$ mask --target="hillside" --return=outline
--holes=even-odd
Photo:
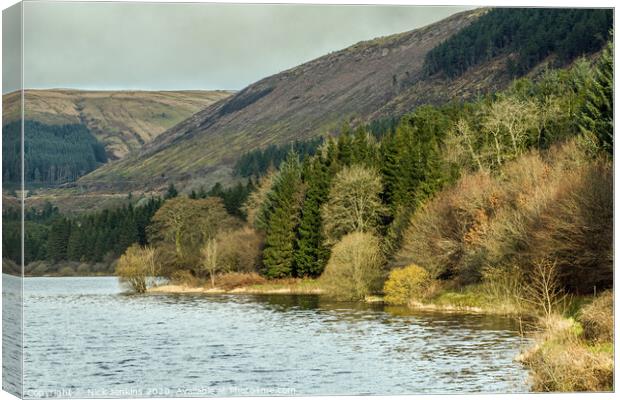
[[[71,124],[84,124],[105,147],[108,158],[112,160],[121,158],[152,140],[156,136],[200,110],[230,95],[228,91],[89,91],[54,89],[50,90],[25,90],[26,119],[50,125]],[[19,91],[3,95],[3,126],[20,118],[20,100]]]
[[[179,180],[201,178],[209,185],[209,176],[214,180],[225,178],[229,167],[239,155],[250,149],[288,142],[297,139],[306,139],[337,129],[345,119],[365,120],[373,113],[406,89],[402,83],[405,76],[414,81],[423,79],[424,56],[431,49],[476,19],[485,10],[475,10],[457,14],[439,22],[420,29],[360,43],[266,78],[249,86],[223,102],[212,105],[171,129],[146,146],[142,151],[119,162],[107,165],[80,179],[79,184],[101,188],[132,188],[147,181],[154,185],[164,185],[168,178]]]
[[[459,74],[428,73],[427,54],[442,46],[452,49],[450,40],[456,36],[455,45],[460,45],[461,31],[469,33],[468,27],[473,26],[475,35],[496,43],[512,26],[503,26],[491,36],[477,28],[477,21],[497,20],[497,13],[484,8],[460,13],[420,29],[362,42],[261,80],[247,87],[224,101],[211,105],[157,137],[140,151],[118,162],[109,164],[81,178],[78,183],[90,189],[103,190],[125,190],[139,188],[161,188],[169,182],[188,182],[210,185],[218,181],[229,181],[234,161],[249,150],[335,133],[345,121],[355,124],[365,123],[384,117],[397,117],[423,104],[439,104],[470,99],[480,94],[493,93],[506,87],[514,77],[507,67],[519,48],[543,41],[540,31],[535,37],[522,39],[522,43],[496,51],[461,69]],[[541,70],[545,64],[554,66],[553,48],[538,52],[538,58],[518,72],[522,75]],[[556,11],[542,10],[558,23],[553,29],[560,32],[571,28],[574,21],[564,19]],[[512,8],[516,27],[526,11]],[[583,19],[593,11],[585,11],[578,17]]]

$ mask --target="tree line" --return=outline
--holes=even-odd
[[[165,201],[175,198],[180,194],[174,184],[170,184],[162,197],[132,199],[132,195],[128,196],[128,205],[72,217],[60,213],[58,208],[47,202],[41,208],[29,208],[24,215],[24,264],[42,260],[53,263],[72,261],[91,264],[103,262],[109,264],[116,260],[129,246],[135,243],[143,246],[149,243],[146,229],[155,213]],[[205,199],[211,197],[219,197],[226,212],[239,218],[244,218],[242,207],[250,192],[255,190],[251,178],[246,185],[240,183],[226,189],[218,182],[209,191],[201,187],[197,190],[191,190],[188,195],[190,199]],[[21,264],[21,214],[18,208],[6,207],[3,213],[3,252],[4,257]]]
[[[608,153],[612,145],[610,58],[612,53],[610,44],[595,69],[583,59],[567,70],[550,70],[535,79],[519,78],[505,91],[470,102],[440,106],[423,106],[401,118],[394,128],[378,136],[365,127],[354,128],[345,123],[337,137],[327,137],[312,156],[303,156],[290,149],[278,169],[270,169],[258,180],[241,209],[241,215],[232,215],[219,197],[181,196],[165,203],[155,215],[149,229],[151,246],[165,265],[161,273],[174,279],[211,278],[226,272],[257,272],[269,278],[308,277],[322,276],[351,293],[367,293],[375,288],[388,267],[415,260],[423,261],[434,279],[452,279],[472,283],[482,279],[484,260],[491,248],[468,247],[489,233],[481,231],[497,212],[518,214],[528,187],[538,184],[526,171],[512,169],[528,160],[533,151],[551,159],[559,144],[580,141],[575,154],[590,153],[595,160]],[[433,203],[450,195],[446,190],[457,190],[472,201],[481,193],[488,193],[489,206],[478,208],[482,200],[471,203],[473,219],[450,214],[459,207],[444,207],[439,214],[431,214]],[[586,274],[596,275],[599,288],[611,284],[610,275],[603,272],[609,265],[591,261],[579,263],[581,269],[566,270],[565,282],[569,287]],[[455,248],[476,253],[476,264],[440,247],[455,240]],[[509,178],[522,183],[509,192],[484,192]],[[460,224],[464,236],[457,239],[437,236],[437,230],[445,228],[445,234],[457,234],[449,229]],[[602,229],[592,242],[609,247],[609,230]],[[451,262],[438,263],[442,268],[433,269],[432,256],[441,259],[443,250]],[[536,164],[541,178],[556,165]],[[573,248],[583,254],[606,254],[604,250]],[[533,220],[526,233],[542,222],[528,214]],[[139,259],[140,249],[134,248],[129,259]],[[597,220],[605,227],[605,212],[599,212]],[[504,201],[511,207],[501,208],[494,201]],[[597,163],[586,158],[582,163],[594,167]],[[583,190],[580,181],[575,183],[574,191]],[[409,252],[412,241],[417,244],[415,253]],[[609,183],[598,179],[599,186],[604,189]],[[584,210],[593,204],[578,203]],[[471,189],[459,188],[464,184],[473,185]],[[503,216],[495,221],[506,222]]]
[[[610,247],[607,215],[609,189],[608,175],[613,146],[612,48],[609,44],[594,69],[585,59],[577,62],[568,70],[548,70],[535,79],[523,78],[514,81],[507,90],[469,102],[439,106],[423,106],[399,119],[394,126],[378,136],[367,127],[352,127],[345,123],[337,136],[324,139],[313,155],[302,155],[290,149],[277,169],[268,169],[259,179],[227,188],[217,184],[208,192],[202,189],[181,193],[171,184],[163,199],[145,199],[133,205],[70,219],[48,210],[40,218],[48,222],[39,248],[45,248],[45,257],[55,261],[66,259],[94,260],[122,255],[118,268],[129,280],[140,266],[157,264],[157,273],[175,280],[210,279],[227,272],[257,272],[269,278],[323,277],[354,297],[377,290],[389,267],[418,262],[435,279],[455,279],[466,284],[483,280],[490,262],[496,267],[509,265],[517,259],[510,254],[523,254],[544,253],[533,244],[547,243],[545,249],[564,270],[561,274],[567,287],[584,291],[593,282],[601,289],[611,284],[607,255]],[[538,203],[529,200],[550,176],[555,177],[547,186],[555,190]],[[584,239],[582,226],[599,226],[600,230]],[[571,219],[562,211],[578,208],[583,219]],[[564,171],[580,171],[569,185]],[[575,193],[578,197],[564,196],[563,181]],[[553,238],[555,245],[541,239],[531,243],[524,238]],[[550,221],[573,221],[569,226],[551,225]],[[539,230],[547,224],[558,227],[556,231]],[[548,208],[549,204],[564,204],[563,209]],[[465,207],[453,199],[465,199]],[[531,260],[522,258],[523,265],[530,265]],[[577,259],[569,254],[585,255]]]
[[[302,158],[313,155],[323,140],[321,137],[302,141],[296,141],[290,144],[278,145],[270,145],[263,149],[257,149],[249,151],[243,154],[236,162],[233,169],[235,174],[242,177],[257,177],[261,176],[271,168],[276,168],[286,157],[289,151],[295,152]]]
[[[497,8],[489,11],[474,22],[433,49],[426,55],[424,67],[428,75],[442,72],[451,77],[457,77],[472,67],[502,54],[512,54],[506,67],[513,76],[522,75],[551,54],[557,56],[556,65],[563,65],[577,57],[599,51],[610,37],[610,31],[613,27],[613,10],[597,9],[523,8]]]
[[[50,125],[31,120],[24,120],[24,178],[27,183],[55,185],[73,181],[79,177],[93,170],[99,165],[106,162],[107,158],[104,147],[83,124],[56,125]],[[3,126],[3,166],[4,182],[21,183],[21,153],[21,121],[16,121]]]

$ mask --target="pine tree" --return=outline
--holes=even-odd
[[[408,223],[411,213],[424,201],[439,189],[444,181],[444,169],[441,163],[439,143],[443,135],[447,130],[448,123],[446,117],[434,107],[427,106],[421,107],[412,114],[404,117],[398,127],[395,134],[388,138],[384,148],[382,171],[386,187],[383,194],[390,208],[392,220],[387,230],[386,249],[388,254],[392,253],[400,244],[401,235]]]
[[[59,217],[52,223],[48,237],[47,252],[48,259],[52,260],[54,262],[58,262],[67,259],[67,245],[71,230],[71,225],[70,221],[63,217]]]
[[[301,178],[301,168],[298,156],[291,152],[281,166],[280,171],[276,177],[271,191],[268,195],[267,210],[263,213],[267,218],[265,245],[263,253],[263,262],[265,269],[265,273],[268,277],[277,278],[290,276],[294,275],[294,250],[297,226],[300,218],[300,205],[303,193],[303,188]]]
[[[368,131],[362,127],[356,129],[352,142],[353,163],[363,164],[369,167],[377,167],[377,156],[374,137],[372,137]]]
[[[398,154],[398,164],[397,179],[393,200],[396,204],[396,209],[404,205],[415,207],[441,186],[442,178],[442,169],[440,163],[439,144],[448,127],[448,122],[445,116],[436,108],[429,106],[424,106],[402,120],[396,132],[396,143]]]
[[[74,224],[71,229],[71,232],[68,240],[67,247],[67,260],[80,261],[86,252],[87,244],[86,240],[85,231],[80,225]]]
[[[101,262],[106,254],[108,249],[107,241],[109,240],[110,234],[108,230],[103,228],[97,232],[96,232],[94,249],[93,250],[92,260],[96,262]]]
[[[384,190],[382,194],[383,202],[388,205],[391,215],[395,214],[395,209],[397,204],[396,199],[396,193],[400,176],[400,166],[398,146],[398,142],[396,137],[396,133],[393,132],[384,137],[381,144],[381,168],[382,180],[384,184]]]
[[[170,183],[166,193],[165,192],[164,199],[170,199],[178,196],[178,192],[173,183]]]
[[[353,160],[352,141],[352,137],[348,123],[344,123],[337,141],[337,148],[338,160],[341,165],[350,165]]]
[[[127,216],[124,220],[122,224],[119,228],[119,230],[116,247],[114,250],[115,254],[121,255],[128,248],[133,244],[139,241],[139,235],[136,221],[131,211],[129,211]]]
[[[329,250],[324,244],[325,239],[322,232],[321,207],[326,200],[329,192],[330,180],[329,171],[327,166],[320,157],[316,156],[311,160],[305,163],[304,174],[304,180],[307,187],[303,204],[301,220],[298,232],[295,255],[296,274],[300,277],[309,276],[315,277],[321,275],[329,257]]]
[[[613,155],[613,90],[614,86],[613,77],[613,43],[610,41],[604,50],[597,67],[594,78],[586,89],[586,98],[585,103],[579,117],[579,125],[582,132],[587,135],[594,135],[600,148]]]

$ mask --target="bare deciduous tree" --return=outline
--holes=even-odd
[[[558,276],[557,263],[547,260],[538,260],[533,264],[531,273],[529,275],[529,281],[524,288],[524,301],[535,307],[536,310],[541,313],[546,320],[549,320],[556,311],[559,304],[564,300],[566,296],[559,282]]]
[[[150,247],[141,247],[138,245],[131,245],[120,258],[117,264],[115,273],[119,277],[121,281],[129,286],[137,293],[144,293],[151,286],[155,284],[155,280],[158,274],[158,265],[155,259],[155,250]]]
[[[208,273],[211,282],[211,286],[214,287],[215,285],[215,279],[216,273],[220,270],[221,266],[219,262],[218,253],[218,244],[216,238],[209,238],[205,243],[202,248],[202,259],[201,268]]]
[[[338,298],[347,299],[362,299],[366,296],[380,289],[382,284],[384,259],[380,247],[380,242],[378,238],[370,233],[355,232],[345,236],[335,245],[324,273],[321,278],[330,294]]]
[[[381,178],[375,170],[358,165],[345,168],[337,174],[331,187],[328,200],[322,209],[322,216],[324,223],[324,231],[328,244],[334,244],[345,235],[352,232],[374,232],[379,224],[381,216],[386,212],[379,196],[382,190]]]

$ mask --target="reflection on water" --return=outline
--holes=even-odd
[[[526,372],[513,359],[523,345],[511,320],[495,316],[423,313],[373,304],[339,303],[314,295],[217,295],[121,295],[116,278],[94,278],[27,278],[25,284],[25,395],[32,398],[60,394],[83,397],[258,395],[394,394],[527,391]]]

